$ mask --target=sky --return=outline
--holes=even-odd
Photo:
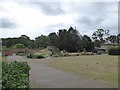
[[[115,1],[107,2],[111,0],[109,0],[105,2],[105,0],[101,1],[97,1],[93,0],[90,2],[84,0],[84,2],[82,1],[71,0],[68,2],[67,0],[65,1],[52,1],[50,2],[49,0],[45,1],[31,0],[1,0],[0,3],[0,38],[14,37],[18,37],[25,34],[26,35],[30,37],[32,39],[34,39],[42,34],[45,35],[47,35],[52,32],[56,32],[60,29],[67,29],[71,26],[77,29],[81,35],[85,35],[85,34],[91,37],[93,32],[97,30],[98,29],[110,30],[110,34],[118,34],[118,2],[114,0]]]

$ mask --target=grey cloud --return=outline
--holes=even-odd
[[[75,20],[78,22],[76,23],[83,24],[86,26],[91,25],[97,26],[101,24],[104,20],[105,19],[98,17],[96,17],[92,16],[94,17],[93,19],[91,15],[91,17],[84,16],[86,17],[82,17],[81,19]]]
[[[92,23],[92,19],[91,19],[88,17],[83,17],[79,20],[78,18],[77,22],[80,23],[87,25],[91,25]]]
[[[40,8],[41,8],[44,13],[50,15],[55,15],[64,14],[64,12],[61,7],[61,3],[59,2],[29,2],[32,4],[36,5]]]
[[[94,24],[99,25],[105,20],[102,18],[96,18],[96,21],[95,19]]]
[[[54,16],[62,14],[69,15],[70,13],[71,17],[72,15],[73,21],[72,25],[70,25],[71,23],[67,25],[63,23],[56,23],[52,25],[48,26],[45,27],[44,33],[48,33],[47,34],[51,32],[56,31],[59,29],[63,28],[67,28],[68,30],[69,26],[77,27],[81,34],[87,33],[88,34],[93,32],[99,28],[107,29],[111,30],[111,33],[113,33],[117,31],[118,26],[119,26],[119,30],[120,29],[120,25],[116,26],[112,24],[115,24],[113,23],[108,23],[111,22],[117,22],[116,18],[115,20],[114,17],[116,17],[112,14],[115,13],[117,15],[115,8],[117,4],[116,4],[113,2],[88,2],[90,3],[84,2],[73,2],[69,3],[68,1],[67,5],[63,2],[40,2],[36,0],[32,1],[33,0],[26,0],[29,2],[24,2],[20,4],[27,6],[25,5],[30,5],[30,7],[35,7],[37,9],[41,9],[42,11],[41,13]],[[3,22],[7,23],[4,25],[8,27],[12,27],[16,26],[16,24],[10,20],[6,20]],[[119,10],[119,15],[120,13],[120,8]],[[120,19],[120,15],[119,18],[117,19]],[[35,18],[33,17],[32,17],[30,18]],[[0,26],[1,28],[1,23]],[[112,16],[113,18],[111,18]],[[120,30],[118,31],[120,32]],[[119,21],[120,23],[120,20]]]
[[[3,28],[16,28],[17,25],[15,24],[16,23],[7,18],[0,18],[0,27]]]
[[[94,16],[98,15],[102,15],[101,14],[103,15],[106,14],[108,7],[112,7],[111,6],[112,3],[108,2],[91,2],[87,3],[85,2],[81,3],[83,2],[78,3],[74,2],[76,3],[69,3],[71,4],[70,7],[71,11],[73,11],[74,13],[74,11],[80,14],[81,12],[87,14],[92,15],[96,15]],[[106,7],[107,7],[107,8],[106,9]]]

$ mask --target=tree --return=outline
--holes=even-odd
[[[33,40],[29,40],[28,44],[28,48],[35,48],[35,41]]]
[[[120,32],[117,36],[117,43],[120,44]]]
[[[8,48],[13,45],[13,39],[11,38],[2,38],[2,45],[7,47]]]
[[[117,36],[115,35],[111,35],[106,39],[110,42],[113,43],[117,43]]]
[[[46,48],[48,44],[48,37],[44,35],[42,35],[35,38],[35,46],[38,48]]]
[[[19,43],[17,42],[24,44],[27,48],[29,46],[30,38],[29,37],[25,35],[21,35],[18,39],[20,41],[16,42]]]
[[[59,41],[59,49],[61,50],[65,50],[69,52],[73,52],[82,51],[83,47],[82,45],[82,41],[79,34],[77,30],[72,27],[71,26],[68,30],[68,31],[65,29],[60,29],[58,33]]]
[[[59,44],[58,40],[58,36],[54,31],[52,34],[51,32],[48,36],[49,40],[49,45],[57,47],[60,47],[58,46]]]
[[[68,33],[66,29],[60,29],[58,32],[58,38],[59,36],[58,40],[59,44],[59,49],[62,50],[67,50],[68,46],[67,43],[68,45]]]
[[[100,29],[99,29],[93,33],[92,37],[94,41],[98,40],[102,43],[103,42],[103,38],[105,31],[106,30]]]
[[[82,40],[83,42],[83,47],[84,47],[86,51],[93,51],[94,47],[94,44],[90,38],[91,37],[89,37],[86,35],[84,35]]]
[[[76,31],[76,27],[75,29],[72,27],[71,26],[68,30],[68,43],[67,41],[68,46],[68,50],[69,52],[73,52],[82,51],[83,49],[82,40],[81,36],[77,30]]]
[[[21,35],[20,38],[22,38],[26,40],[30,40],[30,38],[29,37],[25,35]]]
[[[20,43],[24,44],[25,47],[28,47],[29,44],[28,44],[30,40],[30,38],[29,37],[25,35],[21,35],[20,37],[8,38],[2,38],[2,45],[4,45],[8,48],[9,48],[15,45],[16,44]]]
[[[8,50],[10,49],[5,46],[1,46],[2,50]]]
[[[109,35],[109,30],[99,29],[97,31],[93,32],[92,37],[92,38],[94,42],[95,46],[100,46],[102,44],[100,43],[105,43],[106,41],[106,39]],[[105,38],[105,36],[106,36],[106,37]]]

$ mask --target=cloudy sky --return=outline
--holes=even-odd
[[[110,30],[110,33],[113,34],[117,34],[118,32],[118,2],[94,2],[96,1],[88,2],[74,2],[76,1],[66,2],[61,1],[53,2],[48,2],[36,1],[34,0],[34,2],[29,0],[22,1],[14,0],[1,0],[0,5],[0,33],[3,35],[0,35],[2,38],[9,37],[19,37],[19,36],[24,34],[29,36],[32,39],[42,34],[47,35],[51,32],[56,32],[60,29],[68,29],[70,26],[75,27],[79,30],[79,33],[83,35],[86,34],[90,36],[91,36],[94,31],[100,28],[107,30]]]

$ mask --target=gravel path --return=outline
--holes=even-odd
[[[51,67],[46,66],[44,63],[45,62],[46,62],[50,59],[35,59],[35,60],[24,58],[26,57],[16,56],[9,56],[8,59],[8,61],[16,61],[14,60],[21,61],[27,61],[31,68],[30,73],[30,84],[31,88],[114,88],[114,87],[104,84],[95,80],[92,80],[92,79],[81,76],[76,75],[72,73],[65,72]]]

